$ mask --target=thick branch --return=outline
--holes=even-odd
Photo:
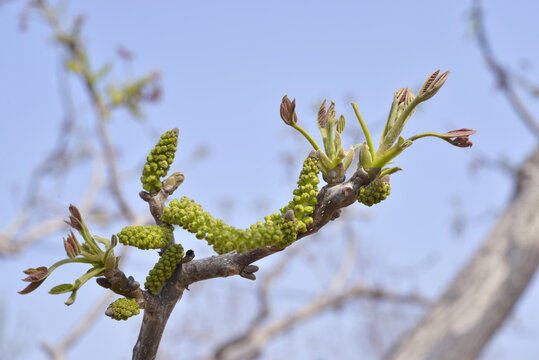
[[[438,301],[415,328],[399,343],[387,358],[393,360],[407,359],[466,360],[476,359],[491,337],[501,326],[530,282],[539,265],[539,148],[534,153],[521,168],[514,198],[482,246],[468,264],[463,268]]]

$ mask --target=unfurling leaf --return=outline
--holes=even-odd
[[[71,284],[66,284],[68,283],[64,284],[61,284],[54,287],[49,291],[49,294],[61,294],[69,292],[73,290],[73,285]]]

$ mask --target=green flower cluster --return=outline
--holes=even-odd
[[[149,192],[158,192],[162,187],[161,178],[166,176],[168,170],[174,159],[176,149],[177,149],[178,136],[179,132],[177,128],[175,128],[161,135],[161,139],[151,151],[147,158],[147,162],[144,166],[142,176],[140,179],[143,185],[143,189]]]
[[[113,319],[118,320],[127,320],[129,317],[140,314],[140,309],[138,304],[134,299],[124,298],[119,298],[110,304],[105,313],[105,314]]]
[[[197,239],[205,239],[219,255],[235,250],[238,252],[249,251],[266,246],[276,246],[285,248],[295,241],[298,232],[305,232],[308,226],[313,220],[308,214],[312,213],[316,204],[316,199],[319,167],[316,157],[310,155],[305,161],[298,183],[298,187],[294,192],[294,199],[285,207],[281,209],[281,214],[275,213],[265,217],[265,222],[258,222],[247,229],[240,229],[230,226],[223,221],[215,218],[203,210],[202,206],[185,197],[171,201],[168,207],[163,210],[162,219],[165,223],[175,224],[196,235]],[[292,211],[294,216],[284,217],[288,211]]]
[[[172,238],[172,234],[174,229],[171,225],[164,224],[160,226],[154,226],[150,225],[146,226],[128,226],[122,229],[117,235],[120,242],[124,245],[133,246],[143,250],[161,248],[169,244]]]
[[[183,196],[180,200],[176,199],[170,202],[169,207],[165,208],[162,215],[162,220],[167,223],[175,224],[192,233],[199,239],[205,239],[213,248],[217,253],[222,254],[235,250],[239,252],[248,251],[268,245],[272,245],[281,240],[286,236],[281,230],[279,225],[281,216],[277,213],[270,216],[271,220],[265,223],[258,222],[245,230],[230,226],[220,219],[216,219],[208,213],[203,210],[202,206],[191,200]],[[295,241],[295,237],[291,241]]]
[[[164,283],[172,274],[184,256],[184,248],[179,244],[175,244],[168,247],[164,252],[147,277],[144,286],[148,290],[154,295],[161,290]]]
[[[358,198],[358,202],[362,203],[367,206],[371,206],[385,200],[390,193],[391,187],[389,183],[380,179],[376,179],[366,186],[360,188],[360,192]]]
[[[318,175],[320,171],[319,162],[314,156],[308,156],[303,164],[303,167],[298,180],[298,187],[293,191],[294,196],[293,200],[289,202],[288,206],[280,209],[282,216],[289,210],[293,210],[296,219],[298,220],[299,232],[305,232],[308,225],[312,224],[313,220],[309,215],[313,212],[317,201],[318,187],[319,180]]]

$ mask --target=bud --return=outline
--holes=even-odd
[[[418,96],[423,101],[429,99],[435,95],[444,84],[448,77],[450,72],[447,71],[438,76],[440,70],[438,69],[430,75],[419,91]]]
[[[82,219],[81,215],[79,211],[75,206],[71,204],[69,207],[69,211],[71,215],[69,217],[69,221],[65,220],[63,221],[67,224],[73,228],[78,231],[82,231]]]
[[[372,156],[366,143],[364,143],[360,145],[359,152],[359,166],[365,169],[371,167],[372,161]]]
[[[446,141],[452,145],[459,147],[470,147],[474,144],[469,140],[469,136],[474,134],[476,131],[471,129],[463,128],[461,129],[453,130],[448,132],[444,134],[436,133],[424,133],[413,136],[408,140],[414,141],[420,138],[425,137],[435,137],[440,138]]]
[[[282,102],[280,108],[280,115],[284,122],[288,125],[292,125],[292,122],[297,124],[297,116],[295,112],[295,97],[293,101],[291,101],[288,99],[287,95],[285,95],[282,100]]]
[[[345,127],[345,118],[342,114],[337,122],[337,126],[336,130],[338,133],[342,133]]]
[[[64,239],[64,246],[66,253],[69,258],[74,258],[80,254],[81,252],[81,248],[73,232],[71,231],[67,238],[67,239],[68,240]]]
[[[166,187],[170,187],[174,190],[173,191],[177,189],[183,182],[185,178],[184,174],[181,172],[176,172],[172,174],[168,177],[168,178],[164,180],[163,185]]]
[[[327,120],[326,101],[326,99],[324,99],[319,109],[317,117],[317,121],[319,128],[325,128]]]

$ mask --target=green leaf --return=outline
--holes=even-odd
[[[58,295],[56,294],[61,294],[69,292],[73,290],[73,285],[71,284],[61,284],[52,288],[49,292],[49,294],[53,294]]]

